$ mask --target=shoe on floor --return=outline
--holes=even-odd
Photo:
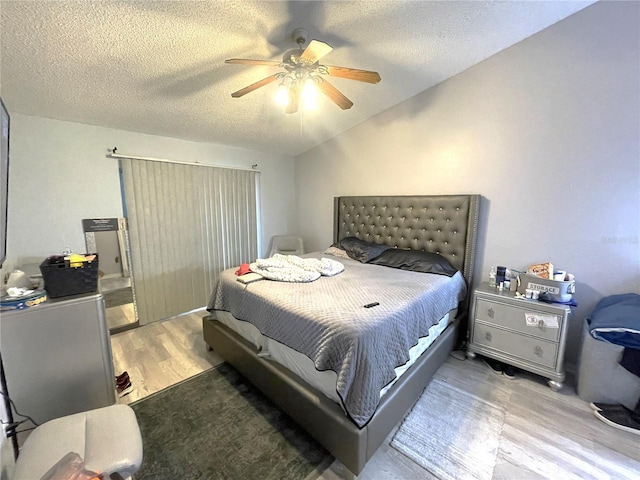
[[[115,376],[116,382],[121,382],[125,379],[129,379],[129,375],[127,371],[125,371],[120,374],[120,375]]]
[[[123,379],[116,379],[116,384],[117,386],[126,385],[126,384],[131,382],[131,380],[129,376],[127,375],[128,376],[121,378]]]
[[[627,412],[632,413],[632,411],[623,405],[619,404],[610,404],[595,402],[591,402],[589,406],[594,411],[600,411],[605,410],[609,411],[616,410],[626,411]]]
[[[640,421],[638,421],[632,417],[632,413],[622,410],[602,410],[598,411],[593,411],[594,415],[603,422],[613,427],[635,434],[640,435]]]
[[[504,365],[502,362],[484,357],[482,357],[484,363],[490,368],[492,372],[498,375],[500,375],[503,373]]]
[[[513,379],[515,378],[516,368],[511,365],[505,365],[503,372],[503,375],[509,379]]]
[[[133,390],[133,386],[130,382],[125,385],[119,386],[117,386],[117,388],[118,396],[121,398],[129,394]]]

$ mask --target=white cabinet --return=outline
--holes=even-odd
[[[109,333],[105,323],[104,302],[101,294],[90,294],[50,300],[42,304],[19,311],[1,312],[0,317],[0,348],[6,377],[8,393],[20,413],[28,415],[41,424],[51,419],[116,403],[115,382]]]
[[[472,357],[477,353],[512,365],[543,376],[549,379],[549,386],[554,390],[561,388],[565,375],[563,364],[566,335],[570,310],[568,306],[556,304],[549,304],[534,300],[516,298],[514,292],[496,290],[484,283],[474,292],[471,309],[467,350],[468,355]]]

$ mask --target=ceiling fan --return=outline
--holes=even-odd
[[[302,48],[306,42],[308,33],[304,28],[298,28],[293,31],[292,36],[299,48],[287,51],[283,56],[282,61],[243,59],[234,58],[225,60],[227,64],[236,64],[274,66],[282,68],[286,71],[276,73],[231,94],[232,98],[239,98],[261,87],[280,80],[280,87],[275,100],[286,106],[286,112],[291,114],[297,112],[302,102],[307,108],[313,105],[316,88],[343,110],[350,109],[354,105],[349,99],[330,83],[326,80],[325,76],[330,76],[350,79],[373,84],[380,82],[381,78],[377,72],[329,65],[323,65],[319,63],[320,59],[332,51],[333,47],[326,43],[318,40],[312,40],[306,48]]]

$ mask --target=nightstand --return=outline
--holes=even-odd
[[[484,282],[474,291],[470,314],[467,352],[468,358],[474,358],[476,353],[501,361],[547,378],[550,388],[555,391],[560,389],[565,378],[563,365],[568,319],[571,311],[568,306],[557,304],[549,304],[535,300],[516,298],[514,292],[497,290]]]

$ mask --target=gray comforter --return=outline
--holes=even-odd
[[[220,310],[229,312],[237,319],[251,322],[266,336],[284,344],[310,358],[318,370],[334,370],[337,375],[337,391],[345,410],[358,426],[363,427],[374,414],[380,400],[380,390],[395,378],[395,368],[409,360],[409,349],[417,343],[419,338],[428,335],[428,329],[464,298],[466,293],[465,281],[459,272],[452,277],[407,271],[382,266],[363,264],[353,260],[340,258],[346,269],[335,277],[322,277],[313,283],[288,283],[266,280],[246,284],[236,281],[235,268],[224,271],[211,297],[208,310]],[[378,301],[377,306],[368,309],[363,306]],[[320,252],[305,257],[322,258]]]

